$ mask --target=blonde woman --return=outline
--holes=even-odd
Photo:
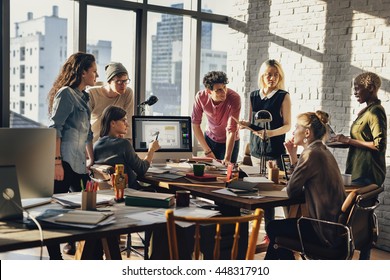
[[[261,66],[259,72],[258,81],[259,89],[250,93],[250,100],[249,115],[252,121],[241,121],[240,123],[243,127],[248,126],[253,129],[250,136],[250,147],[252,166],[260,165],[260,157],[265,154],[265,160],[275,160],[280,168],[281,166],[281,155],[285,153],[285,148],[283,144],[285,140],[285,134],[291,129],[291,101],[289,93],[284,90],[284,86],[285,76],[281,64],[273,58],[264,62]],[[265,136],[265,123],[255,123],[256,113],[261,110],[267,110],[272,116],[269,129],[267,128]],[[265,210],[265,224],[274,218],[275,209],[271,208]],[[265,243],[269,240],[265,236]]]
[[[289,154],[291,163],[295,167],[287,187],[287,193],[289,198],[296,198],[304,196],[308,212],[309,217],[333,222],[337,222],[341,206],[346,198],[342,177],[337,163],[333,155],[324,144],[323,141],[327,134],[327,123],[329,117],[327,113],[320,111],[314,112],[309,112],[298,115],[297,120],[297,124],[293,133],[293,139],[288,140],[285,144]],[[270,239],[270,241],[265,258],[266,260],[287,259],[294,259],[293,252],[284,248],[275,248],[275,237],[289,237],[299,239],[299,235],[297,227],[297,218],[288,218],[290,219],[274,220],[269,223],[266,229]],[[301,233],[308,238],[310,238],[310,242],[320,244],[325,247],[329,247],[337,245],[339,241],[338,237],[338,233],[334,228],[317,226],[317,224],[308,223],[301,229]],[[297,153],[297,146],[302,146],[303,149],[298,160]]]

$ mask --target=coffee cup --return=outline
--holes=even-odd
[[[343,179],[343,184],[349,186],[347,185],[351,185],[351,174],[341,174]]]
[[[204,175],[205,165],[203,164],[193,164],[193,172],[195,176],[202,176]]]
[[[190,197],[190,191],[183,190],[180,190],[176,191],[176,206],[179,207],[189,207]]]

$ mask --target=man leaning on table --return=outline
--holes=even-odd
[[[226,86],[228,83],[228,79],[225,73],[221,71],[211,71],[204,76],[203,81],[205,89],[198,92],[195,97],[192,115],[192,121],[194,134],[204,151],[206,156],[220,160],[226,164],[230,162],[236,162],[239,150],[239,141],[238,124],[232,117],[238,119],[240,114],[241,104],[240,96],[234,91]],[[203,133],[201,126],[203,114],[205,114],[207,121],[207,127],[205,132]]]

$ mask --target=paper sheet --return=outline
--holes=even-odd
[[[233,192],[226,188],[224,188],[222,189],[214,190],[213,192],[221,194],[226,195],[232,196],[245,198],[252,199],[259,199],[264,197],[264,196],[256,194],[251,193],[245,194],[238,194]]]
[[[81,206],[81,192],[76,193],[60,194],[53,195],[53,199],[58,200],[56,201],[62,205],[72,207],[77,207]],[[111,195],[103,194],[99,194],[99,191],[97,194],[96,205],[106,204],[110,203],[113,199],[114,197],[114,193]]]

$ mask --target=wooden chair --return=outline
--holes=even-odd
[[[379,193],[383,191],[384,187],[378,187],[375,183],[367,186],[357,189],[349,193],[342,206],[340,213],[339,218],[337,223],[304,217],[300,218],[297,223],[298,231],[300,236],[299,240],[285,237],[276,237],[276,242],[275,246],[285,248],[299,253],[303,259],[320,259],[325,260],[348,259],[352,259],[355,249],[360,250],[366,246],[372,244],[376,241],[378,228],[376,216],[374,211],[379,205],[377,198]],[[327,247],[307,242],[305,237],[302,233],[300,229],[305,223],[314,223],[322,224],[338,231],[340,241],[339,245],[332,247]]]
[[[181,216],[174,216],[174,210],[170,209],[166,211],[167,224],[168,242],[170,257],[173,261],[179,259],[179,251],[176,233],[176,228],[175,221],[195,224],[194,245],[194,259],[199,259],[201,255],[200,246],[200,238],[201,240],[200,229],[200,225],[210,225],[215,224],[215,242],[213,254],[214,259],[220,259],[221,230],[222,225],[230,224],[235,226],[231,251],[231,259],[233,260],[237,258],[240,235],[239,233],[241,224],[252,221],[252,227],[247,247],[245,259],[250,260],[254,258],[260,225],[263,214],[262,209],[256,209],[255,213],[252,215],[229,217],[222,216],[209,218],[185,217]]]

